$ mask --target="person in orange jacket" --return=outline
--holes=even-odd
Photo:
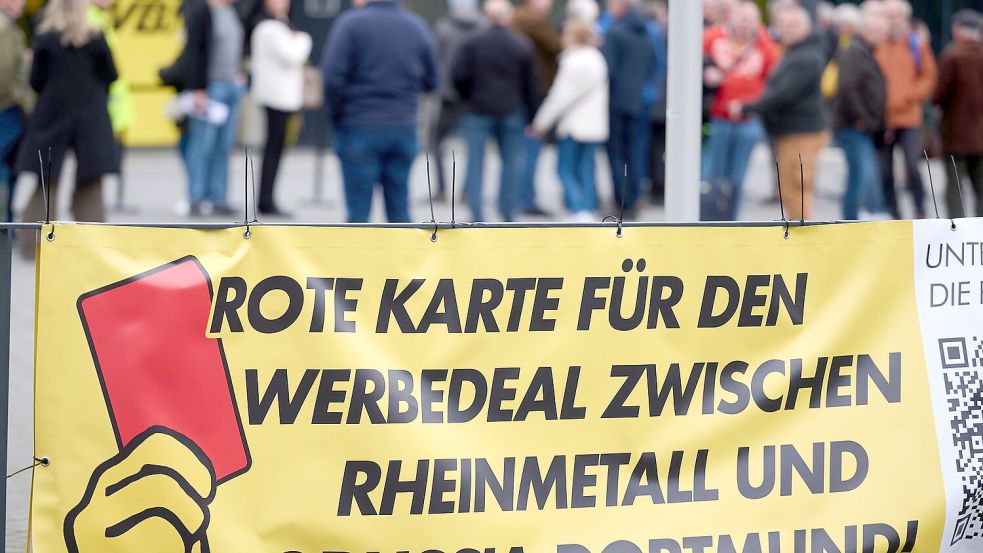
[[[916,218],[925,217],[925,193],[919,167],[922,153],[923,104],[932,98],[937,78],[937,65],[931,46],[912,26],[912,6],[905,0],[883,0],[883,11],[890,25],[890,38],[876,49],[875,55],[887,84],[886,131],[879,146],[885,200],[892,215],[896,218],[901,218],[895,187],[894,160],[895,147],[900,147],[904,155],[908,187],[912,191]]]

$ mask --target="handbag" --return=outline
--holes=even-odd
[[[321,108],[324,104],[324,83],[323,76],[319,68],[312,66],[306,66],[303,71],[302,108],[306,110],[312,110]]]

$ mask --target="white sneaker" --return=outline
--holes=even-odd
[[[886,212],[871,213],[865,210],[861,210],[858,216],[858,220],[871,222],[874,221],[884,221],[893,220],[890,214]]]

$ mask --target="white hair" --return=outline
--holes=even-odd
[[[513,12],[513,5],[507,0],[485,0],[484,5],[484,11],[489,20],[498,24],[506,24],[510,22]]]
[[[843,4],[836,7],[834,13],[833,20],[836,25],[847,25],[857,30],[862,26],[864,17],[860,9],[856,6],[852,4]]]
[[[911,3],[906,0],[884,0],[883,4],[893,4],[901,7],[903,12],[906,16],[910,18],[913,14],[913,9]]]
[[[458,12],[475,11],[479,9],[478,0],[448,0],[448,10],[452,12]]]
[[[880,13],[883,11],[883,4],[882,0],[864,0],[859,7],[861,14],[865,15],[873,12]]]
[[[802,25],[802,30],[806,32],[807,36],[814,28],[814,27],[811,17],[806,9],[798,5],[791,6],[781,12],[783,18],[794,18],[798,24]]]
[[[569,0],[566,7],[566,16],[571,19],[577,19],[593,25],[598,20],[600,13],[600,8],[596,0]]]
[[[817,20],[828,20],[832,21],[834,17],[836,6],[830,2],[823,0],[825,1],[820,1],[817,5]]]

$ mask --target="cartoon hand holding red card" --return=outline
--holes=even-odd
[[[221,342],[205,335],[211,304],[211,284],[206,272],[194,257],[187,257],[146,273],[83,295],[77,303],[100,380],[120,452],[95,468],[81,502],[66,516],[64,528],[66,544],[71,553],[122,551],[207,552],[208,507],[214,497],[217,485],[249,470],[250,459]]]

